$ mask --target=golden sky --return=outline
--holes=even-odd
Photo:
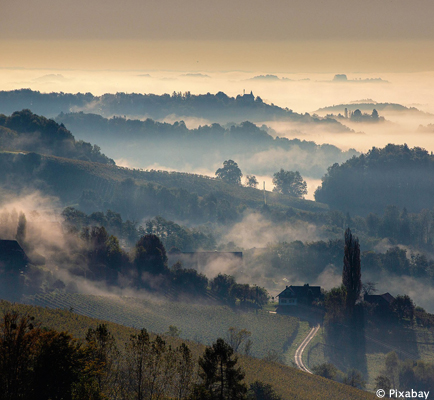
[[[245,0],[65,0],[15,0],[3,2],[0,17],[0,67],[15,67],[36,68],[179,69],[194,70],[251,69],[325,72],[339,69],[344,70],[373,72],[424,71],[434,69],[434,25],[432,21],[434,2],[430,0]]]

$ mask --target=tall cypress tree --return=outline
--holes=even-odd
[[[355,304],[360,295],[362,287],[361,275],[360,247],[358,238],[354,238],[349,228],[345,231],[345,249],[343,263],[343,267],[342,282],[347,291],[346,304],[347,311],[352,314]]]

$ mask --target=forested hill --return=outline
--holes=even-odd
[[[0,115],[0,150],[17,151],[29,151],[68,158],[114,165],[114,161],[102,154],[99,147],[83,141],[76,141],[71,132],[67,130],[63,124],[58,124],[53,120],[33,114],[30,110],[22,110],[24,111],[15,112],[10,116]]]
[[[339,113],[344,114],[345,108],[349,110],[353,110],[358,109],[363,112],[372,112],[373,108],[380,112],[393,114],[394,113],[408,113],[424,115],[431,115],[413,107],[407,107],[400,104],[394,103],[381,103],[371,102],[365,103],[361,102],[357,103],[342,104],[324,107],[317,110],[316,112],[321,114],[326,113]]]
[[[63,205],[78,205],[85,211],[103,211],[110,209],[121,213],[124,218],[138,221],[146,217],[160,215],[166,218],[196,222],[217,221],[221,222],[237,220],[246,208],[259,208],[263,206],[263,194],[261,190],[228,184],[220,180],[198,175],[182,173],[170,173],[162,171],[148,171],[132,170],[115,166],[28,153],[0,152],[0,184],[4,190],[18,193],[22,190],[38,189],[43,193],[59,197]],[[272,207],[301,209],[315,211],[325,210],[327,206],[315,202],[267,192],[267,204]]]
[[[250,174],[271,175],[281,168],[298,171],[304,176],[320,178],[329,166],[337,162],[342,162],[359,153],[352,149],[344,152],[335,146],[327,144],[318,145],[311,141],[274,137],[266,132],[266,127],[259,127],[248,121],[238,124],[230,124],[224,127],[216,123],[189,130],[183,122],[163,123],[148,119],[144,121],[115,117],[108,119],[96,114],[79,113],[61,114],[56,118],[57,122],[64,124],[83,140],[88,140],[104,145],[104,151],[116,159],[128,159],[135,165],[147,166],[155,163],[178,170],[184,170],[186,165],[195,168],[211,168],[226,159],[232,159],[249,168]],[[273,158],[280,161],[273,162]]]
[[[322,184],[315,193],[315,200],[328,204],[331,208],[354,214],[364,215],[370,212],[382,213],[387,205],[395,205],[401,208],[405,207],[408,211],[415,212],[425,209],[432,209],[434,205],[434,155],[429,153],[424,149],[417,147],[411,149],[406,145],[395,145],[389,144],[384,149],[373,148],[365,154],[351,159],[340,165],[335,164],[328,169],[328,173],[322,178]]]
[[[287,109],[263,102],[261,98],[250,94],[235,97],[231,97],[222,92],[215,94],[193,95],[188,92],[158,95],[152,94],[125,93],[107,94],[100,96],[95,96],[90,93],[83,94],[51,93],[42,93],[28,89],[10,91],[0,91],[0,112],[9,114],[18,109],[28,108],[37,113],[52,117],[64,112],[82,111],[95,113],[110,117],[114,115],[123,115],[161,119],[170,116],[192,117],[203,118],[216,122],[241,122],[247,120],[254,122],[273,120],[285,120],[304,124],[317,125],[326,130],[336,132],[347,132],[349,129],[333,119],[325,119],[304,114],[299,114]]]

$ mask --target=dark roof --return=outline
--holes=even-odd
[[[24,251],[17,241],[15,240],[0,240],[0,255],[3,254],[18,254],[23,257],[27,259],[27,257]]]
[[[311,286],[307,284],[303,286],[287,286],[286,289],[281,292],[277,297],[288,298],[294,298],[292,297],[301,298],[311,296],[314,298],[319,298],[321,295],[321,287],[319,286]]]
[[[16,240],[0,240],[0,265],[8,270],[12,270],[21,269],[25,267],[30,261],[24,251]]]
[[[379,295],[365,295],[364,297],[364,301],[375,304],[391,304],[395,299],[389,292]]]
[[[188,256],[199,256],[218,257],[225,256],[227,257],[232,256],[240,258],[243,258],[243,253],[241,252],[226,252],[210,251],[206,252],[190,252],[170,253],[171,254],[180,254]]]

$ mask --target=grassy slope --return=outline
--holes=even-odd
[[[246,382],[250,383],[257,379],[261,380],[272,385],[285,400],[322,400],[327,399],[334,400],[367,400],[377,398],[372,394],[360,391],[356,389],[315,376],[304,373],[293,368],[249,357],[240,356],[239,362],[246,373]],[[35,316],[37,320],[41,322],[42,326],[59,330],[67,330],[77,337],[83,338],[88,328],[93,327],[104,321],[76,314],[66,310],[54,309],[18,304],[14,304],[4,301],[0,301],[0,315],[9,310],[15,310],[21,313],[25,313]],[[118,341],[125,342],[134,329],[108,322],[108,327]],[[204,350],[204,346],[190,341],[189,345],[197,358]],[[165,338],[174,345],[179,345],[179,340],[174,338]]]
[[[133,179],[138,185],[151,183],[170,188],[181,188],[201,196],[211,192],[218,193],[219,196],[235,203],[241,203],[251,207],[257,207],[263,205],[263,191],[256,189],[236,186],[227,184],[220,180],[198,175],[176,172],[131,170],[126,168],[84,161],[74,160],[51,156],[43,156],[44,169],[37,172],[39,178],[45,181],[57,191],[61,193],[62,197],[71,199],[79,197],[84,189],[94,189],[102,186],[105,190],[110,191],[112,186],[116,183],[129,178]],[[291,207],[302,210],[313,211],[323,211],[327,209],[326,205],[312,201],[267,192],[267,202],[270,206]],[[12,163],[15,157],[26,157],[23,152],[18,156],[13,152],[0,152],[0,161]],[[68,185],[64,187],[66,180]]]
[[[109,320],[123,325],[138,328],[144,327],[149,330],[160,334],[168,331],[170,325],[174,325],[180,329],[182,338],[193,340],[209,345],[219,337],[226,337],[227,332],[230,327],[244,328],[252,332],[251,340],[253,341],[252,354],[258,357],[264,357],[269,351],[273,350],[281,354],[291,348],[298,330],[298,319],[291,317],[277,315],[262,311],[257,313],[253,312],[246,313],[234,311],[228,307],[222,306],[176,302],[170,302],[165,299],[139,299],[130,297],[106,296],[94,296],[90,295],[57,293],[59,294],[38,295],[28,300],[31,304],[68,309],[72,308],[75,312],[92,317]]]

